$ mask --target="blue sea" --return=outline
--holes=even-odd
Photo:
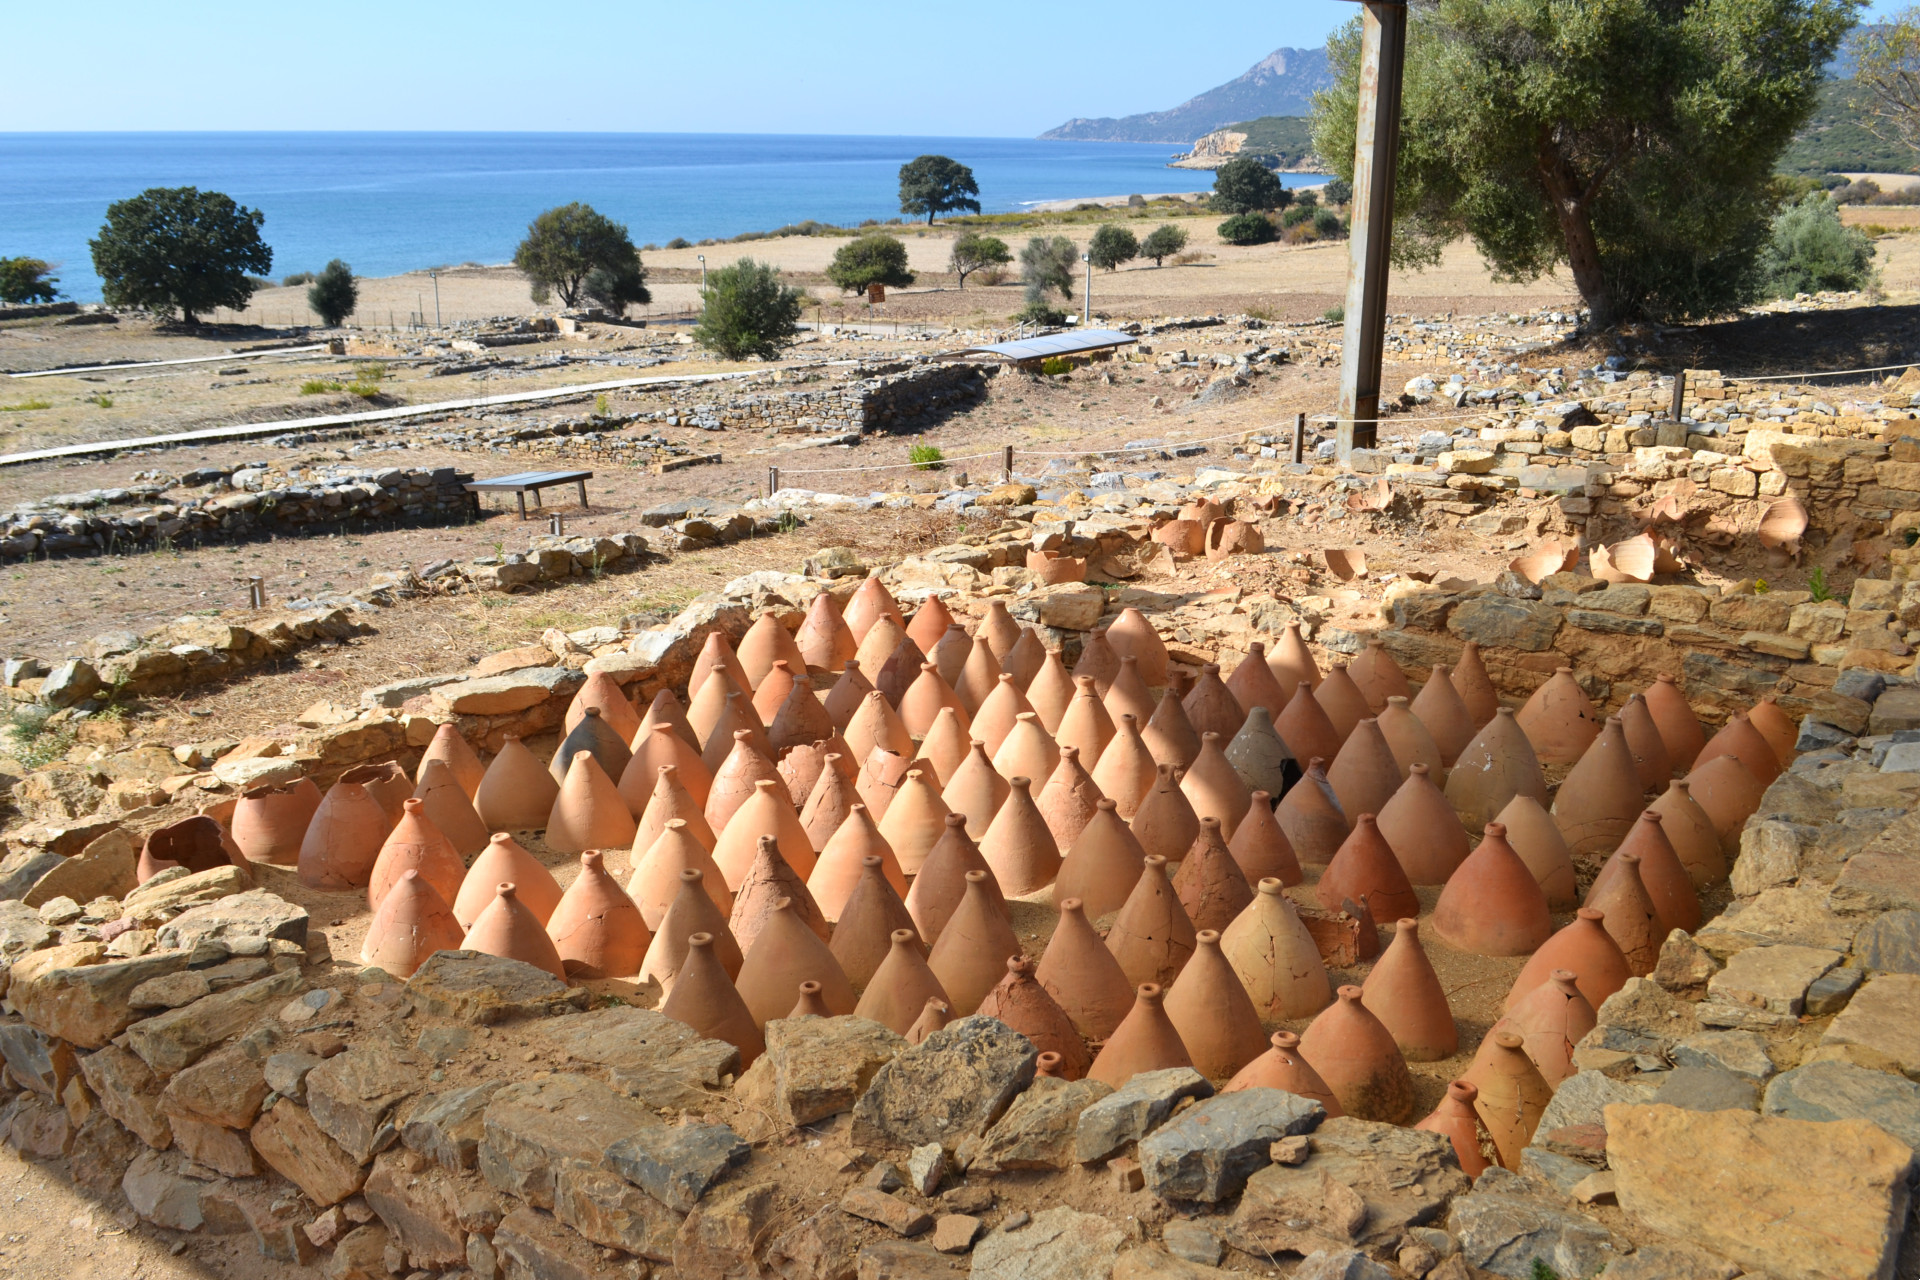
[[[1014,211],[1030,203],[1067,198],[1207,190],[1211,173],[1166,167],[1175,146],[990,138],[572,133],[0,133],[0,256],[28,255],[56,262],[64,293],[82,302],[99,300],[87,242],[97,232],[109,203],[155,185],[218,189],[263,212],[276,277],[343,258],[362,276],[381,276],[453,262],[507,262],[531,217],[547,207],[580,199],[627,225],[636,243],[729,236],[809,219],[841,224],[898,216],[897,170],[917,154],[942,153],[973,167],[986,211]],[[1290,186],[1320,181],[1308,175],[1282,175]]]

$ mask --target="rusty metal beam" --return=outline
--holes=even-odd
[[[1350,251],[1337,447],[1339,460],[1348,461],[1354,448],[1373,449],[1377,438],[1396,175],[1408,14],[1404,0],[1363,0],[1363,29]]]

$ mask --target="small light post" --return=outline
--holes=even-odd
[[[1085,267],[1085,285],[1082,322],[1083,326],[1090,325],[1091,313],[1091,294],[1092,266],[1090,252],[1083,252],[1081,256]]]
[[[701,254],[696,257],[700,264],[702,304],[704,309],[705,294],[708,287],[708,281],[705,254]]]
[[[436,330],[441,326],[441,312],[440,297],[438,289],[438,271],[428,271],[434,287],[436,302]]]

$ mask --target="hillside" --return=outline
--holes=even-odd
[[[1829,80],[1822,88],[1820,105],[1811,121],[1782,154],[1777,167],[1781,173],[1812,177],[1841,172],[1907,173],[1920,172],[1915,154],[1907,148],[1884,141],[1870,132],[1857,108],[1851,103],[1851,81]]]
[[[1039,135],[1042,139],[1161,143],[1189,146],[1199,137],[1240,121],[1254,121],[1261,117],[1303,117],[1311,111],[1311,95],[1330,84],[1326,49],[1281,49],[1267,56],[1240,77],[1204,92],[1172,109],[1117,118],[1075,119]]]

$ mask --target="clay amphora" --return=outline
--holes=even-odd
[[[1099,800],[1105,798],[1101,789],[1080,765],[1077,751],[1069,749],[1060,753],[1060,762],[1036,797],[1036,802],[1054,838],[1056,848],[1064,851],[1071,848],[1092,818]]]
[[[701,744],[700,738],[693,730],[685,709],[671,689],[662,688],[656,695],[634,733],[629,738],[629,747],[651,733],[653,724],[664,723],[672,725],[686,743],[697,751]]]
[[[407,870],[418,871],[444,902],[452,902],[458,895],[466,869],[464,861],[437,826],[427,815],[422,800],[411,799],[406,802],[402,818],[384,842],[370,875],[367,892],[369,908],[377,911],[381,900]]]
[[[1209,732],[1220,733],[1222,742],[1231,741],[1244,723],[1246,710],[1221,679],[1219,665],[1211,663],[1203,667],[1193,688],[1182,700],[1186,716],[1196,733],[1203,735]]]
[[[1311,690],[1321,682],[1321,675],[1297,623],[1289,623],[1267,658],[1269,669],[1283,690],[1292,690],[1303,683]]]
[[[1405,1061],[1389,1031],[1363,1003],[1360,986],[1341,986],[1335,1002],[1317,1016],[1301,1037],[1300,1050],[1339,1100],[1346,1115],[1359,1119],[1398,1124],[1405,1122],[1413,1110],[1412,1082]]]
[[[605,724],[619,737],[623,744],[631,742],[640,729],[641,719],[620,683],[606,672],[591,672],[570,703],[562,724],[562,736],[570,734],[584,718],[589,707],[597,708]],[[455,771],[471,797],[482,773],[478,759],[469,749],[466,754],[472,762],[469,769],[456,766]],[[460,753],[456,747],[445,757],[451,765]]]
[[[929,999],[920,1016],[904,1035],[909,1045],[919,1045],[929,1036],[949,1024],[954,1018],[952,1007],[945,1000]]]
[[[1700,753],[1701,758],[1709,760],[1720,755],[1731,755],[1737,758],[1763,789],[1779,776],[1782,766],[1772,744],[1754,727],[1746,712],[1734,711],[1728,720],[1707,742]]]
[[[731,752],[736,734],[745,731],[753,745],[765,755],[772,756],[772,749],[762,721],[748,695],[733,689],[730,677],[724,684],[718,680],[710,680],[697,701],[693,710],[698,717],[707,710],[702,701],[720,697],[724,689],[724,702],[703,734],[699,758],[708,776],[718,772]],[[702,721],[696,718],[696,728]]]
[[[1436,664],[1420,692],[1409,705],[1409,709],[1427,730],[1439,752],[1442,766],[1449,769],[1472,738],[1478,728],[1453,685],[1447,666]]]
[[[1138,880],[1117,915],[1107,937],[1107,946],[1134,986],[1147,981],[1170,986],[1192,955],[1196,931],[1166,873],[1166,859],[1148,854]]]
[[[843,612],[845,622],[857,642],[863,641],[875,622],[882,616],[889,617],[904,630],[904,618],[898,604],[877,577],[871,576],[862,581],[849,600]]]
[[[1105,635],[1108,644],[1120,658],[1132,657],[1137,660],[1140,679],[1150,688],[1158,688],[1167,684],[1168,654],[1166,648],[1149,620],[1136,607],[1126,607],[1106,630]]]
[[[969,730],[971,736],[985,743],[989,758],[996,754],[1013,728],[1020,713],[1033,711],[1024,695],[1014,684],[1011,676],[1000,673],[992,690],[980,705],[979,713],[975,716]]]
[[[1082,679],[1091,679],[1097,698],[1104,699],[1121,669],[1119,654],[1109,644],[1103,632],[1093,631],[1085,635],[1080,656],[1071,672],[1076,688]]]
[[[1329,1119],[1344,1116],[1344,1110],[1330,1088],[1299,1052],[1299,1036],[1289,1031],[1277,1031],[1268,1038],[1268,1049],[1244,1067],[1223,1087],[1222,1092],[1232,1092],[1250,1088],[1273,1088],[1321,1103]]]
[[[361,962],[405,981],[436,951],[460,949],[465,933],[439,894],[415,871],[408,869],[383,898],[372,919],[360,955]]]
[[[744,945],[745,957],[736,986],[757,1024],[784,1016],[793,1005],[800,981],[811,980],[821,983],[821,999],[835,1015],[852,1014],[857,1004],[850,983],[823,938],[801,918],[790,899],[776,899],[752,942]]]
[[[1498,694],[1481,659],[1478,641],[1468,641],[1450,673],[1450,679],[1477,730],[1492,720],[1500,706]]]
[[[640,979],[659,982],[664,990],[670,991],[687,958],[689,938],[704,932],[711,938],[714,951],[730,978],[737,975],[742,961],[739,947],[728,930],[726,912],[705,893],[701,873],[688,868],[681,873],[679,893],[656,929],[641,968]]]
[[[1677,928],[1692,934],[1699,929],[1702,918],[1701,904],[1691,878],[1663,831],[1664,822],[1660,814],[1649,811],[1642,814],[1627,837],[1597,875],[1587,895],[1590,902],[1604,890],[1604,882],[1617,872],[1611,870],[1620,854],[1630,853],[1639,858],[1639,872],[1642,884],[1654,906],[1661,940]]]
[[[1746,822],[1759,808],[1766,787],[1733,755],[1709,756],[1704,749],[1687,779],[1691,797],[1705,813],[1719,835],[1723,852],[1730,857],[1737,854],[1741,832]]]
[[[674,768],[676,784],[703,812],[711,796],[712,776],[700,754],[693,751],[669,725],[657,724],[635,751],[620,779],[618,789],[630,812],[643,816],[657,786],[660,768]]]
[[[1156,983],[1143,983],[1137,987],[1133,1006],[1094,1059],[1086,1077],[1118,1089],[1138,1073],[1192,1066],[1192,1060],[1163,1008],[1164,988]]]
[[[1048,650],[1035,676],[1023,691],[1039,720],[1041,726],[1051,735],[1056,733],[1076,692],[1076,688],[1061,659],[1060,649],[1054,648]]]
[[[520,961],[545,970],[564,981],[566,976],[560,957],[537,917],[517,899],[515,884],[503,882],[496,886],[495,897],[480,913],[466,932],[462,945],[463,949]]]
[[[1531,744],[1509,708],[1500,708],[1474,737],[1450,771],[1445,789],[1447,798],[1469,830],[1493,820],[1515,795],[1529,795],[1545,807],[1549,798],[1544,776]]]
[[[1046,649],[1036,632],[1023,626],[1014,647],[1002,658],[1002,671],[1011,677],[1016,687],[1025,695],[1039,672],[1046,658]]]
[[[1277,821],[1268,793],[1258,790],[1251,793],[1249,812],[1228,844],[1229,850],[1250,885],[1270,876],[1288,885],[1303,883],[1304,877],[1295,852]]]
[[[1098,759],[1115,734],[1115,727],[1096,691],[1091,677],[1076,677],[1076,692],[1060,722],[1055,738],[1057,747],[1076,747],[1084,764],[1091,769],[1097,767]]]
[[[1051,734],[1044,727],[1036,711],[1017,715],[1015,725],[992,758],[994,768],[1002,777],[1025,776],[1032,778],[1050,778],[1059,765],[1060,751]]]
[[[944,832],[951,811],[927,779],[918,770],[909,770],[883,815],[877,821],[878,828],[892,850],[904,874],[914,876],[919,874],[929,852]]]
[[[1111,1036],[1133,1003],[1133,990],[1120,966],[1087,921],[1080,899],[1069,897],[1059,903],[1059,920],[1035,972],[1036,978],[1087,1040],[1099,1041]]]
[[[889,617],[882,617],[872,625],[858,647],[856,659],[863,676],[897,708],[900,697],[917,672],[924,655],[906,635],[903,626]],[[902,671],[902,664],[912,663]]]
[[[1264,1020],[1306,1018],[1324,1008],[1332,998],[1332,988],[1320,951],[1276,878],[1265,878],[1258,883],[1252,902],[1222,933],[1222,950],[1248,991],[1256,1009]]]
[[[1418,915],[1421,907],[1408,878],[1395,853],[1378,828],[1374,814],[1362,812],[1353,829],[1323,873],[1315,889],[1316,900],[1327,911],[1340,911],[1344,902],[1365,902],[1376,919],[1394,919]]]
[[[906,629],[908,635],[926,652],[930,653],[955,624],[953,616],[939,596],[930,593],[925,598],[908,623]]]
[[[1533,746],[1536,757],[1542,764],[1575,764],[1600,733],[1601,717],[1574,678],[1571,667],[1562,667],[1533,693],[1515,719]]]
[[[1413,692],[1406,674],[1385,648],[1384,642],[1378,639],[1369,639],[1365,648],[1350,664],[1348,673],[1365,698],[1371,713],[1380,715],[1392,697],[1411,700]]]
[[[803,811],[807,800],[826,767],[826,758],[831,747],[836,758],[845,759],[851,748],[846,748],[836,732],[827,738],[790,747],[782,758],[776,762],[776,770],[793,798],[797,809]]]
[[[507,735],[500,751],[488,766],[474,795],[474,808],[483,823],[495,829],[510,830],[531,830],[543,826],[560,789],[548,771],[516,736]]]
[[[1146,854],[1158,854],[1172,864],[1183,859],[1199,833],[1199,818],[1171,768],[1161,764],[1156,768],[1156,781],[1143,798],[1130,824],[1130,828]]]
[[[404,801],[412,796],[416,785],[396,761],[364,765],[342,772],[340,780],[361,783],[388,814],[389,828],[398,821],[403,811]]]
[[[546,926],[569,976],[588,980],[637,976],[652,937],[636,904],[604,868],[601,852],[590,850],[581,855],[581,872],[567,888]]]
[[[1673,771],[1671,757],[1647,707],[1644,696],[1637,693],[1629,698],[1619,713],[1629,752],[1633,759],[1644,791],[1663,791],[1671,779]]]
[[[847,819],[828,841],[808,877],[808,889],[827,921],[836,921],[863,874],[864,860],[870,856],[880,857],[883,872],[897,893],[904,895],[908,884],[891,849],[863,805],[855,804]]]
[[[1618,846],[1645,805],[1639,771],[1629,751],[1619,717],[1608,717],[1600,733],[1568,774],[1559,789],[1552,813],[1574,856],[1607,853]]]
[[[954,686],[956,692],[969,716],[977,722],[980,709],[998,686],[1003,673],[998,660],[984,642],[969,639],[967,655]]]
[[[475,811],[467,795],[444,762],[436,760],[426,763],[414,797],[422,802],[425,814],[445,837],[457,854],[463,856],[476,854],[486,846],[490,833]],[[616,791],[610,788],[614,801],[624,812],[625,808]]]
[[[855,662],[850,660],[842,666],[842,673],[827,693],[822,705],[835,727],[844,733],[860,704],[867,695],[876,691]]]
[[[904,900],[920,936],[933,947],[967,895],[967,872],[978,871],[986,874],[986,891],[1003,916],[1010,914],[1003,896],[975,842],[968,836],[959,815],[948,815],[942,837],[931,847]],[[956,997],[956,1009],[967,1010],[971,1008],[949,988],[949,993]]]
[[[617,780],[622,777],[632,755],[626,739],[605,722],[598,706],[587,707],[580,722],[562,741],[549,765],[549,772],[556,782],[563,782],[574,755],[582,751],[592,751],[608,778]],[[422,775],[431,762],[422,761]]]
[[[862,863],[862,876],[846,899],[832,931],[830,946],[856,990],[866,987],[890,948],[890,936],[899,929],[913,930],[913,923],[902,899],[887,878],[878,855],[869,855]],[[916,941],[916,945],[924,952],[924,944]]]
[[[728,923],[729,930],[744,953],[750,953],[754,943],[778,903],[785,902],[795,918],[801,920],[824,942],[830,935],[830,928],[802,878],[786,860],[772,837],[762,837],[746,876],[736,891]]]
[[[1254,1007],[1232,966],[1221,952],[1219,932],[1205,928],[1196,934],[1196,951],[1168,992],[1163,1006],[1198,1071],[1212,1080],[1228,1080],[1264,1052],[1268,1042]]]
[[[915,677],[903,696],[899,707],[901,720],[913,738],[922,739],[931,731],[934,721],[944,708],[952,710],[961,721],[961,728],[966,728],[967,718],[960,700],[932,662],[922,662]]]
[[[357,770],[349,770],[329,789],[307,827],[298,856],[298,872],[301,883],[311,888],[340,890],[367,884],[379,851],[394,823],[382,806],[354,776]]]
[[[1789,716],[1779,708],[1776,694],[1766,694],[1748,712],[1749,724],[1768,742],[1781,769],[1789,766],[1795,757],[1795,746],[1798,736],[1798,728]]]
[[[1660,813],[1664,832],[1697,887],[1705,887],[1724,878],[1727,873],[1726,857],[1716,828],[1708,815],[1691,796],[1690,784],[1685,780],[1673,780],[1663,794],[1649,806],[1649,812]]]
[[[1665,937],[1654,904],[1641,879],[1637,854],[1616,854],[1610,861],[1612,872],[1604,881],[1596,881],[1599,893],[1590,890],[1584,905],[1601,913],[1603,927],[1616,943],[1625,959],[1630,974],[1643,977],[1652,973]]]
[[[1020,954],[1020,944],[1012,929],[989,872],[974,870],[966,872],[962,897],[931,947],[927,960],[955,1010],[975,1010],[1004,973],[1007,960]]]
[[[746,732],[736,732],[734,745],[725,762],[717,772],[703,810],[710,827],[718,834],[723,832],[735,811],[755,795],[760,781],[773,781],[780,797],[791,807],[791,796],[772,762],[754,746]]]
[[[790,753],[807,745],[825,741],[835,736],[836,729],[806,679],[802,678],[790,682],[768,725],[767,741],[776,757],[784,758]],[[785,670],[784,663],[775,669],[782,674]],[[767,687],[779,676],[770,676]]]
[[[1672,675],[1660,675],[1644,692],[1647,709],[1666,747],[1673,767],[1682,770],[1692,769],[1708,737]]]
[[[854,1011],[856,1016],[877,1022],[902,1035],[919,1019],[928,1000],[947,1001],[947,995],[919,947],[917,937],[912,929],[902,928],[891,933],[887,954],[866,984]]]
[[[739,1051],[742,1071],[764,1052],[764,1040],[757,1020],[714,953],[714,936],[698,931],[688,938],[686,955],[678,976],[660,1007],[660,1013],[683,1023],[704,1039],[717,1039],[733,1045]]]
[[[1284,795],[1275,812],[1276,821],[1301,862],[1311,864],[1329,864],[1350,833],[1351,828],[1326,777],[1324,759],[1311,758],[1304,778]]]
[[[798,995],[794,1008],[788,1012],[788,1019],[808,1016],[817,1017],[833,1017],[832,1011],[823,1003],[821,983],[813,980],[805,980],[798,985]]]
[[[1264,708],[1270,717],[1276,717],[1283,711],[1288,700],[1288,694],[1269,667],[1263,642],[1254,641],[1249,644],[1246,659],[1236,666],[1224,683],[1246,713],[1251,713],[1257,708]]]
[[[250,887],[256,882],[249,862],[231,840],[223,823],[212,814],[225,811],[230,817],[229,805],[215,805],[193,817],[156,829],[143,842],[136,864],[136,882],[142,884],[162,871],[178,866],[194,873],[232,865],[239,870],[241,883]]]
[[[1403,777],[1414,763],[1425,764],[1438,783],[1444,784],[1445,770],[1437,744],[1422,722],[1409,710],[1407,698],[1396,695],[1388,699],[1387,707],[1377,716],[1377,725]]]
[[[485,771],[473,749],[453,724],[447,723],[438,726],[416,769],[414,781],[422,781],[428,763],[437,760],[445,764],[470,800],[474,797]],[[570,707],[567,728],[571,728],[577,717]],[[612,683],[609,677],[601,676],[602,681]],[[632,716],[636,727],[638,716]],[[578,694],[574,703],[578,706]]]
[[[1343,812],[1347,814],[1378,813],[1389,802],[1404,780],[1399,765],[1374,719],[1368,718],[1359,722],[1327,769],[1327,777]]]
[[[981,1016],[993,1017],[1027,1037],[1041,1053],[1050,1074],[1063,1079],[1082,1079],[1093,1060],[1073,1021],[1035,977],[1035,963],[1020,955],[1009,956],[1005,974],[982,1000],[976,1012]]]
[[[667,766],[660,769],[644,813],[637,825],[634,846],[634,865],[672,821],[677,820],[685,821],[687,833],[710,852],[717,839],[705,818],[701,807],[680,783],[678,767]]]
[[[1430,1062],[1452,1057],[1458,1050],[1458,1034],[1445,992],[1419,940],[1417,919],[1405,918],[1398,921],[1393,939],[1362,983],[1363,1002],[1392,1035],[1404,1058],[1411,1062]]]
[[[1011,617],[1003,600],[992,599],[986,602],[986,612],[976,628],[976,640],[984,642],[997,662],[1002,661],[1018,640],[1022,630]]]
[[[1228,927],[1252,901],[1255,892],[1229,850],[1219,820],[1208,816],[1200,819],[1200,831],[1172,882],[1189,919],[1197,930],[1221,931]]]
[[[1483,1153],[1480,1122],[1475,1105],[1478,1097],[1478,1088],[1469,1081],[1457,1080],[1449,1082],[1446,1093],[1435,1110],[1412,1127],[1445,1135],[1451,1143],[1462,1171],[1470,1178],[1477,1178],[1490,1164]]]
[[[1112,797],[1121,816],[1129,819],[1137,812],[1140,802],[1156,778],[1156,766],[1151,752],[1139,734],[1135,717],[1124,713],[1119,719],[1115,734],[1092,772],[1092,780],[1102,794]]]
[[[545,842],[553,852],[578,853],[590,848],[619,848],[632,846],[638,827],[613,781],[606,776],[592,752],[583,751],[575,755],[546,823]]]
[[[877,825],[881,822],[910,770],[909,757],[891,752],[877,746],[869,755],[856,778],[855,793],[860,802],[866,804]]]
[[[1514,1031],[1497,1030],[1486,1036],[1463,1078],[1478,1088],[1475,1110],[1493,1141],[1503,1167],[1517,1170],[1553,1092],[1550,1086],[1523,1050],[1523,1037]]]
[[[1555,1089],[1575,1071],[1571,1055],[1578,1044],[1598,1022],[1594,1008],[1579,991],[1574,972],[1564,969],[1553,970],[1548,980],[1515,1002],[1502,1024],[1523,1036],[1523,1048],[1550,1088]]]
[[[1180,788],[1198,818],[1212,817],[1218,820],[1226,838],[1231,838],[1251,804],[1251,790],[1222,752],[1227,741],[1215,732],[1204,733],[1202,750],[1180,781]]]
[[[949,811],[964,816],[970,837],[983,838],[1009,794],[1010,784],[995,768],[983,742],[976,740],[971,743],[967,754],[941,793],[941,800]]]
[[[752,688],[745,669],[741,664],[733,647],[725,633],[716,630],[709,633],[692,665],[688,680],[687,697],[690,710],[689,715],[696,729],[700,727],[691,710],[696,696],[717,665],[723,668],[737,690],[745,693]]]
[[[1150,719],[1157,704],[1155,697],[1139,674],[1137,660],[1129,656],[1120,659],[1120,671],[1102,697],[1103,705],[1111,719],[1117,724],[1122,715],[1133,715],[1137,725],[1145,725]]]
[[[827,673],[840,671],[857,653],[857,642],[845,622],[838,603],[830,591],[820,591],[814,598],[800,627],[793,637],[794,644],[810,673]]]
[[[911,766],[930,774],[932,782],[944,790],[971,751],[972,741],[955,709],[943,707],[935,716],[933,725],[919,745]],[[985,762],[991,767],[990,756]]]
[[[231,823],[231,836],[234,843],[249,860],[295,867],[306,831],[322,801],[321,793],[311,779],[304,777],[295,782],[279,786],[262,786],[246,791],[236,803]]]
[[[1432,924],[1437,935],[1456,949],[1484,956],[1509,956],[1530,954],[1548,940],[1553,930],[1546,895],[1528,867],[1506,840],[1505,828],[1496,822],[1485,825],[1482,841],[1443,888],[1433,911]]]
[[[860,802],[854,783],[840,768],[840,762],[849,758],[834,752],[827,757],[828,765],[802,807],[799,816],[810,845],[821,851],[849,814],[853,805]]]
[[[1201,744],[1199,735],[1188,718],[1180,695],[1170,687],[1163,693],[1142,732],[1142,738],[1157,763],[1181,770],[1189,766],[1198,754]]]
[[[1346,664],[1335,663],[1327,675],[1314,689],[1315,700],[1324,711],[1339,741],[1344,743],[1360,721],[1372,718],[1373,714],[1358,686],[1352,680]]]
[[[635,866],[627,886],[627,892],[641,912],[642,918],[649,930],[657,929],[679,892],[680,872],[689,868],[700,872],[706,893],[717,904],[730,912],[733,894],[711,855],[691,833],[685,819],[673,819],[648,849],[635,860]]]
[[[1304,761],[1319,757],[1329,761],[1336,757],[1346,736],[1335,728],[1310,686],[1303,683],[1295,687],[1294,694],[1275,721],[1275,727],[1295,760]]]
[[[1562,968],[1575,973],[1579,990],[1596,1010],[1632,976],[1622,951],[1604,927],[1602,912],[1584,907],[1578,910],[1573,921],[1558,931],[1528,960],[1508,993],[1503,1007],[1509,1009],[1532,989],[1547,981],[1554,970]]]
[[[1378,828],[1413,885],[1443,885],[1470,853],[1470,841],[1443,793],[1433,784],[1426,764],[1411,764],[1407,778],[1377,816]]]
[[[1063,861],[1051,833],[1032,796],[1032,781],[1024,777],[1012,778],[1008,795],[980,840],[979,849],[1004,896],[1018,897],[1036,893],[1054,882]]]
[[[1560,828],[1532,796],[1518,795],[1501,811],[1496,820],[1506,828],[1506,838],[1533,875],[1547,899],[1550,911],[1564,912],[1575,906],[1578,900],[1575,867]]]
[[[1274,726],[1272,718],[1266,706],[1251,708],[1241,729],[1230,743],[1223,744],[1223,754],[1249,791],[1263,791],[1272,796],[1281,796],[1301,776],[1302,768]]]
[[[457,891],[450,901],[452,914],[462,929],[469,929],[496,895],[497,885],[503,882],[515,883],[517,900],[544,926],[563,894],[551,872],[505,832],[496,833],[459,882]]]
[[[1072,896],[1084,902],[1089,918],[1098,919],[1119,909],[1128,900],[1145,864],[1145,850],[1127,825],[1119,820],[1113,801],[1102,798],[1096,805],[1095,814],[1065,854],[1055,882],[1056,902]]]
[[[713,852],[713,860],[730,886],[737,892],[754,860],[760,839],[768,837],[774,838],[784,859],[803,880],[813,872],[817,858],[797,815],[772,781],[763,778],[755,786],[753,795],[736,810],[720,833]]]

